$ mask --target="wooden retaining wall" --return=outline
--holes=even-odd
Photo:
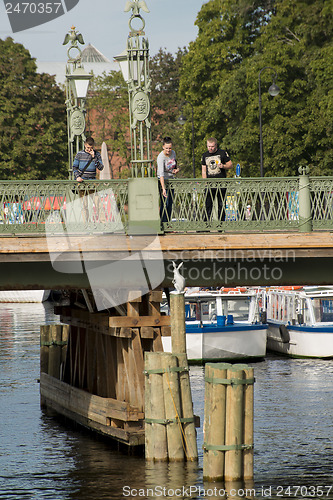
[[[52,341],[51,324],[49,336],[44,330],[41,341],[41,403],[85,426],[132,446],[144,445],[144,352],[163,351],[161,335],[170,335],[170,317],[160,315],[160,303],[162,299],[162,292],[154,291],[145,296],[129,300],[125,307],[126,315],[120,315],[121,310],[109,312],[93,312],[74,305],[66,307],[55,307],[55,313],[60,315],[61,322],[69,325],[68,340],[65,361],[59,356],[59,367],[54,372],[54,362],[52,362],[52,374],[43,372],[49,364],[44,360],[52,354],[52,348],[56,347],[56,342]]]

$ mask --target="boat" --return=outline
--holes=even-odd
[[[0,303],[41,303],[45,301],[49,298],[50,294],[50,290],[7,290],[3,291],[0,291]]]
[[[254,359],[262,359],[266,353],[266,346],[267,324],[261,323],[259,312],[259,296],[255,290],[243,289],[213,290],[186,290],[185,295],[185,318],[187,358],[190,363],[200,363],[208,361],[228,360],[232,361]],[[171,336],[163,336],[162,340],[164,351],[171,352]]]
[[[291,357],[312,358],[333,358],[333,286],[328,287],[280,287],[276,289],[269,289],[264,292],[263,300],[266,311],[268,327],[267,338],[267,350],[280,353]]]

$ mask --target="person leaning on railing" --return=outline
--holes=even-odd
[[[207,151],[202,156],[202,178],[226,178],[226,170],[229,170],[233,167],[232,162],[228,154],[225,150],[219,148],[216,139],[212,137],[207,140]],[[226,188],[210,188],[208,185],[206,192],[206,199],[205,203],[206,211],[206,220],[210,222],[211,218],[213,205],[215,198],[217,198],[218,206],[218,221],[225,221],[225,202]]]
[[[175,176],[179,171],[177,164],[175,151],[172,150],[172,141],[170,137],[165,137],[163,140],[162,152],[157,156],[157,176],[159,180],[160,193],[161,197],[160,213],[161,221],[164,222],[169,222],[171,219],[173,196],[173,190],[168,184],[168,180],[175,178]]]
[[[84,150],[78,152],[75,157],[73,164],[73,170],[74,178],[79,182],[86,180],[92,180],[96,179],[96,175],[97,169],[101,171],[104,167],[100,153],[94,149],[95,147],[95,142],[92,137],[88,137],[84,144]]]
[[[97,170],[101,171],[104,167],[100,153],[95,150],[95,142],[92,137],[88,137],[84,144],[84,150],[78,152],[75,157],[72,168],[75,180],[76,180],[80,183],[86,180],[92,180],[96,179],[96,174]],[[86,223],[89,219],[88,199],[87,194],[94,194],[95,190],[91,192],[85,192],[85,190],[80,190],[79,193],[83,200],[83,211]],[[100,201],[98,196],[94,196],[93,202],[94,202],[97,213],[100,219]]]

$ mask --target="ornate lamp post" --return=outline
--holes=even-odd
[[[191,108],[192,131],[192,161],[193,175],[194,179],[196,177],[195,168],[195,151],[194,132],[194,121],[193,104],[188,101],[183,102],[189,104],[190,104]],[[181,111],[181,114],[179,118],[178,117],[178,121],[181,125],[185,124],[187,120]]]
[[[150,12],[144,0],[128,0],[125,7],[125,13],[132,9],[132,14],[129,21],[130,32],[128,37],[126,50],[114,58],[119,63],[124,78],[128,85],[129,101],[130,128],[131,148],[131,165],[132,177],[151,177],[153,174],[153,164],[151,146],[151,129],[150,90],[151,82],[149,71],[149,44],[147,39],[143,37],[144,33],[145,22],[140,13],[140,9]],[[140,25],[137,27],[133,27],[133,22]]]
[[[261,97],[261,72],[267,69],[273,70],[275,74],[273,78],[273,82],[271,86],[269,87],[268,91],[270,95],[274,97],[278,95],[280,91],[279,87],[275,84],[275,79],[277,78],[277,74],[276,70],[270,67],[263,67],[259,72],[259,119],[260,141],[260,176],[262,177],[264,176],[263,157],[263,150],[262,127],[262,120]]]
[[[76,31],[73,25],[70,32],[66,34],[63,46],[70,42],[70,46],[67,51],[68,59],[66,69],[66,101],[67,117],[68,139],[68,173],[69,179],[73,179],[72,169],[73,159],[76,153],[83,148],[85,138],[85,113],[86,115],[85,103],[90,79],[93,78],[91,74],[86,73],[82,65],[81,56],[81,51],[77,43],[84,44],[83,36]],[[75,51],[73,55],[73,48]]]

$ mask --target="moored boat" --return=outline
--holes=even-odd
[[[333,287],[280,287],[276,289],[270,289],[264,292],[264,302],[266,309],[268,327],[267,338],[267,349],[276,352],[292,357],[333,358]]]
[[[3,291],[0,291],[0,303],[40,303],[45,301],[49,298],[50,294],[50,290],[7,290]]]
[[[239,289],[230,289],[226,291],[222,289],[218,291],[194,291],[188,290],[185,294],[186,349],[189,362],[194,363],[199,363],[211,360],[239,360],[263,358],[266,353],[266,344],[267,324],[263,324],[260,320],[259,311],[259,296],[255,290]],[[162,337],[163,346],[165,351],[171,351],[171,337]]]

